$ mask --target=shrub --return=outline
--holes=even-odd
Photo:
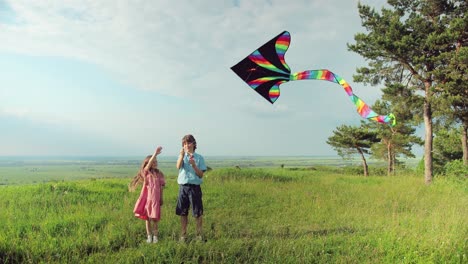
[[[249,169],[231,168],[221,168],[223,169],[214,170],[209,173],[209,177],[217,178],[223,180],[229,180],[236,179],[234,180],[243,179],[257,179],[277,181],[281,182],[290,181],[294,178],[286,175],[278,175],[266,170],[247,168]]]
[[[461,177],[468,177],[468,166],[464,165],[462,160],[456,160],[449,162],[444,166],[445,174],[447,175]]]

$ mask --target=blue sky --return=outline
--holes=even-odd
[[[182,136],[191,132],[197,138],[200,154],[212,155],[335,155],[334,150],[324,142],[340,124],[358,125],[361,119],[340,85],[320,81],[305,81],[291,82],[281,85],[281,97],[272,105],[259,96],[230,70],[232,66],[263,44],[284,30],[291,32],[291,44],[285,58],[293,72],[326,68],[338,74],[350,83],[355,93],[370,105],[381,96],[379,87],[364,86],[353,82],[352,76],[357,68],[366,65],[364,59],[347,50],[346,43],[353,43],[354,34],[363,31],[357,9],[357,0],[311,0],[277,1],[273,0],[187,1],[159,0],[155,1],[59,0],[25,1],[21,0],[0,0],[0,156],[19,155],[110,155],[114,156],[147,155],[158,145],[164,146],[164,154],[171,155],[178,153]],[[380,9],[385,1],[362,1]]]

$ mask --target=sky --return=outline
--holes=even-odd
[[[229,69],[266,42],[285,30],[291,33],[291,44],[285,56],[286,61],[293,72],[316,69],[329,69],[349,82],[356,94],[371,106],[380,96],[380,88],[352,82],[356,69],[368,65],[363,58],[347,49],[347,43],[354,43],[354,35],[363,31],[357,8],[358,0],[294,0],[288,1],[266,0],[211,0],[189,1],[160,0],[148,1],[100,0],[0,0],[0,156],[129,156],[150,154],[159,145],[163,146],[163,155],[176,155],[181,147],[181,138],[187,134],[193,134],[197,140],[199,153],[212,156],[291,156],[336,155],[335,151],[325,142],[341,124],[359,126],[361,118],[341,86],[323,81],[295,81],[281,85],[281,95],[273,105],[260,96]],[[379,10],[385,1],[360,1]]]

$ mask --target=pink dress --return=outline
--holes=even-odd
[[[160,208],[161,206],[160,202],[161,198],[162,187],[165,183],[164,175],[160,171],[159,173],[155,172],[147,171],[144,176],[146,179],[146,184],[143,184],[140,195],[136,203],[133,211],[136,217],[144,220],[148,220],[148,218],[158,221],[160,220],[161,212]]]

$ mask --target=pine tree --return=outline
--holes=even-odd
[[[395,79],[403,79],[404,88],[413,91],[415,96],[419,96],[423,103],[421,107],[425,130],[424,151],[424,177],[427,184],[431,183],[433,178],[433,162],[432,158],[433,140],[433,120],[434,102],[442,91],[441,84],[447,83],[447,76],[439,73],[443,69],[448,67],[447,54],[455,53],[460,39],[460,31],[466,31],[466,27],[450,28],[450,24],[453,19],[466,17],[466,1],[434,0],[388,0],[389,8],[382,8],[380,13],[366,5],[358,4],[359,13],[362,20],[362,24],[368,33],[359,33],[355,35],[356,44],[348,44],[349,49],[361,55],[369,61],[369,67],[359,68],[355,80],[375,85],[383,81],[393,83]]]
[[[361,158],[363,166],[365,176],[369,176],[367,162],[364,154],[370,154],[370,149],[373,144],[379,141],[376,133],[372,131],[367,130],[366,128],[343,125],[334,130],[333,133],[334,135],[328,138],[327,143],[333,147],[341,157],[345,158],[351,155],[355,154],[359,154]]]

